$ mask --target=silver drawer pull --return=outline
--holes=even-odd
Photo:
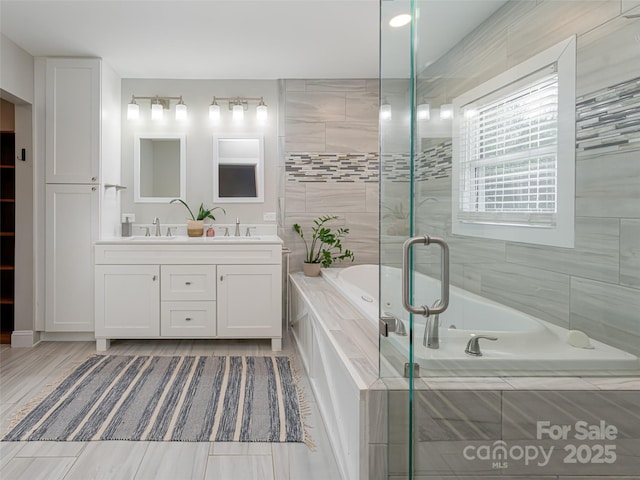
[[[193,319],[189,317],[187,317],[186,316],[185,321],[190,321]]]

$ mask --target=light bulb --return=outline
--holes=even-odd
[[[244,116],[244,108],[242,104],[234,104],[232,108],[232,119],[235,121],[239,122],[243,120]]]
[[[163,118],[163,108],[162,104],[158,103],[155,103],[151,105],[151,119],[154,120],[162,120]]]
[[[133,101],[131,102],[133,103],[129,103],[127,107],[127,119],[130,120],[135,120],[139,119],[139,105]]]
[[[408,24],[411,20],[411,16],[407,14],[400,14],[395,16],[389,21],[389,25],[392,27],[401,27]]]
[[[418,120],[429,120],[430,118],[430,106],[427,102],[422,104],[417,105],[417,116]]]
[[[175,117],[177,121],[183,121],[187,119],[187,106],[183,103],[182,98],[181,96],[180,99],[177,105],[176,106]]]
[[[256,118],[258,122],[263,123],[267,120],[268,116],[268,111],[267,106],[263,103],[262,103],[257,106],[256,111]]]
[[[220,119],[220,106],[214,101],[209,107],[209,116],[210,120],[217,121]]]

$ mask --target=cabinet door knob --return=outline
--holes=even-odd
[[[185,282],[185,285],[189,286],[190,284],[191,286],[191,282],[187,282],[189,281]]]
[[[93,182],[95,182],[97,179],[97,177],[92,177],[91,180]]]
[[[96,187],[92,187],[92,191],[96,191],[98,189]]]
[[[190,321],[193,319],[189,317],[187,317],[186,316],[185,321]]]
[[[156,277],[157,279],[156,275],[153,275],[152,278],[153,281],[156,281]]]
[[[223,275],[220,276],[220,281],[223,281]]]

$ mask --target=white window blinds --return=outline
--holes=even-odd
[[[557,203],[558,120],[558,76],[553,65],[541,70],[463,106],[459,122],[460,158],[458,221],[464,222],[543,226],[554,226]]]

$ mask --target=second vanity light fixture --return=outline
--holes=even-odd
[[[187,107],[183,101],[182,96],[175,97],[157,96],[138,96],[132,95],[131,101],[127,107],[127,120],[137,120],[139,117],[139,106],[136,100],[149,100],[151,105],[151,120],[162,120],[164,116],[164,110],[170,108],[170,103],[172,100],[177,101],[175,108],[175,116],[176,120],[182,121],[187,119]]]
[[[228,102],[228,108],[232,113],[232,118],[234,122],[241,122],[244,118],[244,112],[248,110],[249,106],[249,102],[257,102],[258,104],[256,108],[256,118],[259,123],[262,123],[266,121],[268,116],[268,111],[267,106],[264,102],[263,97],[218,97],[214,96],[211,104],[209,107],[209,118],[214,121],[219,121],[221,114],[221,110],[218,101],[223,102]]]

